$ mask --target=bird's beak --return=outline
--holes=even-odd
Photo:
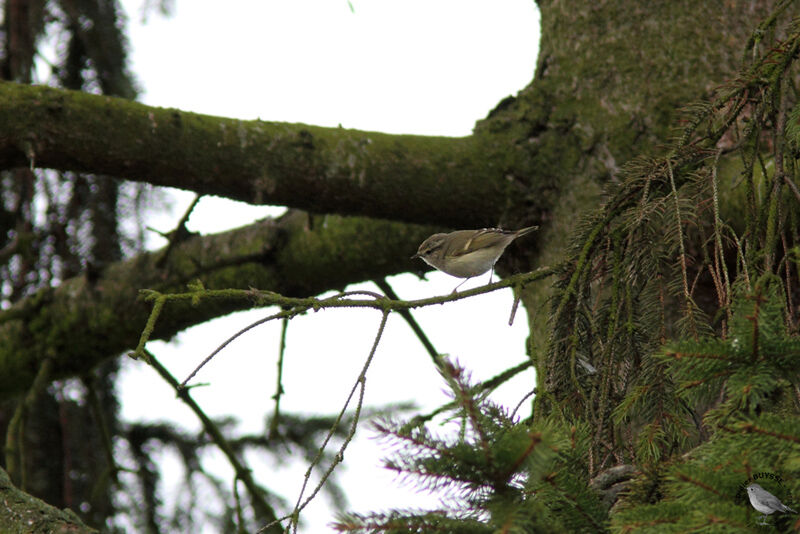
[[[414,254],[414,255],[410,257],[410,259],[414,259],[419,258],[421,257],[419,253],[418,253]]]

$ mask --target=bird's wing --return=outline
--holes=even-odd
[[[475,251],[476,241],[479,237],[484,235],[486,233],[486,229],[481,230],[473,232],[474,231],[462,231],[474,234],[465,241],[463,246],[457,249],[448,251],[453,256],[462,256],[470,253]]]
[[[765,490],[766,495],[762,495],[758,500],[761,505],[777,511],[783,511],[784,506],[779,499],[770,493]]]

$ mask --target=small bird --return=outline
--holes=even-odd
[[[752,483],[746,487],[751,505],[759,512],[764,514],[763,518],[775,512],[785,513],[786,512],[797,513],[796,511],[783,504],[779,499],[756,483]]]
[[[492,269],[499,258],[510,243],[516,239],[538,229],[537,225],[514,231],[510,231],[493,228],[474,230],[462,230],[449,233],[437,233],[426,239],[419,247],[418,251],[412,258],[420,258],[433,267],[445,273],[456,277],[465,278],[453,291],[454,292],[470,278],[480,275]]]

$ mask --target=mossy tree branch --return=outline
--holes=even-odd
[[[41,291],[0,314],[0,396],[10,397],[30,387],[43,358],[53,358],[53,378],[83,373],[104,359],[134,348],[150,313],[150,305],[137,298],[140,287],[169,292],[183,292],[190,281],[198,279],[209,289],[235,288],[246,289],[253,287],[272,290],[288,296],[311,295],[359,281],[406,271],[415,267],[408,258],[419,242],[432,232],[434,228],[360,218],[327,217],[328,221],[310,228],[308,215],[300,212],[290,212],[276,221],[270,220],[219,234],[191,238],[173,247],[164,267],[157,266],[163,251],[142,254],[129,260],[112,264],[93,283],[83,276],[66,280],[58,288]],[[153,339],[169,338],[187,327],[254,305],[245,301],[214,300],[197,307],[188,302],[175,305],[158,323],[153,333]]]
[[[230,119],[144,105],[128,100],[41,86],[31,86],[0,82],[0,169],[28,166],[95,173],[225,197],[254,204],[286,205],[314,212],[372,216],[410,222],[455,226],[496,223],[505,202],[505,168],[485,156],[479,137],[456,138],[390,134],[296,124]]]

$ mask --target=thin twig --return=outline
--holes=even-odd
[[[765,263],[765,272],[771,272],[777,251],[777,239],[780,232],[781,206],[781,190],[784,183],[785,170],[784,165],[784,134],[786,126],[787,106],[787,99],[782,88],[784,82],[778,82],[777,87],[779,100],[777,117],[773,137],[774,170],[772,187],[770,189],[766,226],[764,259]],[[769,175],[764,171],[765,178]]]
[[[792,191],[795,196],[797,201],[800,203],[800,190],[798,190],[798,187],[791,178],[788,173],[784,175],[784,181],[789,187]]]
[[[186,227],[186,223],[202,196],[202,195],[197,194],[194,199],[181,218],[178,222],[174,230],[167,235],[168,241],[168,245],[155,263],[156,267],[160,268],[164,266],[175,246],[179,243],[186,239],[189,233]]]
[[[89,408],[101,433],[104,454],[108,465],[107,469],[114,485],[118,485],[118,474],[120,471],[133,472],[133,470],[121,467],[117,463],[114,457],[112,436],[102,409],[101,402],[95,386],[96,380],[94,376],[83,377],[82,381],[86,389]]]
[[[50,381],[50,377],[54,361],[50,358],[46,358],[42,363],[32,384],[25,395],[19,402],[6,430],[5,461],[5,469],[13,481],[16,477],[19,488],[26,492],[27,485],[24,434],[25,419],[29,410],[31,410],[39,395],[45,388]]]
[[[214,422],[209,418],[198,404],[191,398],[189,390],[183,388],[169,372],[155,357],[152,353],[146,350],[146,355],[151,365],[162,378],[175,390],[178,397],[193,411],[200,421],[204,430],[228,459],[235,472],[237,478],[243,482],[248,490],[255,509],[268,516],[268,520],[274,520],[276,516],[275,512],[265,499],[264,493],[252,478],[251,471],[240,462],[233,448]],[[276,533],[280,532],[280,528],[271,530]]]
[[[714,209],[714,226],[713,224],[715,242],[714,255],[716,278],[718,278],[721,270],[724,280],[724,286],[721,288],[723,292],[719,295],[720,303],[726,310],[726,320],[723,326],[723,338],[727,333],[727,327],[730,323],[731,317],[731,309],[730,305],[731,293],[731,289],[728,271],[724,256],[724,251],[722,243],[722,223],[719,212],[718,181],[718,164],[722,151],[718,149],[712,169],[713,211]]]
[[[532,389],[532,390],[522,397],[522,398],[515,407],[511,413],[509,419],[513,421],[516,416],[517,412],[525,401],[536,393],[536,389]]]
[[[670,158],[666,158],[670,183],[674,199],[680,258],[681,270],[684,295],[686,303],[686,312],[690,319],[694,336],[697,337],[697,330],[695,324],[693,309],[693,304],[689,290],[686,257],[684,242],[683,238],[682,223],[678,193],[675,183],[672,166]]]
[[[284,391],[282,383],[282,379],[284,356],[286,345],[286,339],[289,321],[289,317],[284,317],[282,321],[282,325],[277,366],[277,380],[276,391],[273,397],[275,403],[273,415],[270,424],[268,439],[275,437],[278,429],[280,414],[280,400]]]
[[[290,309],[280,312],[258,320],[246,326],[228,338],[210,354],[190,373],[188,377],[181,382],[180,387],[185,389],[189,381],[217,354],[223,350],[226,346],[245,333],[257,326],[278,318],[288,319],[301,312]]]
[[[430,355],[434,363],[437,367],[441,367],[441,363],[439,358],[439,354],[428,338],[424,331],[408,309],[398,310],[402,318],[408,323],[412,330]],[[373,281],[385,294],[389,298],[396,301],[400,300],[398,296],[385,278],[380,278]]]
[[[239,480],[238,477],[234,477],[232,487],[237,521],[240,528],[245,524],[245,520],[243,510],[241,499],[239,494],[238,485]]]
[[[389,316],[389,310],[383,310],[381,321],[369,354],[347,398],[318,451],[305,473],[304,480],[294,508],[290,513],[276,519],[262,527],[257,532],[263,532],[282,521],[289,518],[291,531],[296,532],[300,512],[313,500],[330,476],[337,465],[342,462],[345,450],[354,436],[362,407],[366,380],[366,374],[373,359],[382,336]],[[325,449],[335,433],[357,389],[359,394],[350,429],[334,459],[308,497],[303,500],[303,496],[308,485],[313,470],[321,460]]]
[[[242,299],[255,300],[258,306],[280,305],[284,310],[254,322],[231,336],[202,361],[182,383],[180,387],[185,387],[189,380],[220,351],[238,337],[257,326],[276,319],[291,318],[310,310],[317,310],[329,308],[371,308],[383,311],[401,311],[459,300],[509,287],[515,284],[524,283],[549,277],[557,271],[552,268],[540,268],[533,272],[519,274],[489,285],[450,295],[407,301],[390,299],[380,294],[366,291],[346,292],[322,299],[312,297],[302,298],[287,297],[271,291],[229,289],[219,290],[196,290],[185,293],[165,294],[150,290],[141,290],[146,299],[154,301],[153,309],[144,329],[137,348],[129,355],[133,358],[146,357],[145,345],[152,334],[156,321],[166,302],[181,301],[189,301],[196,303],[204,299]],[[349,297],[366,294],[370,299],[354,299]]]

